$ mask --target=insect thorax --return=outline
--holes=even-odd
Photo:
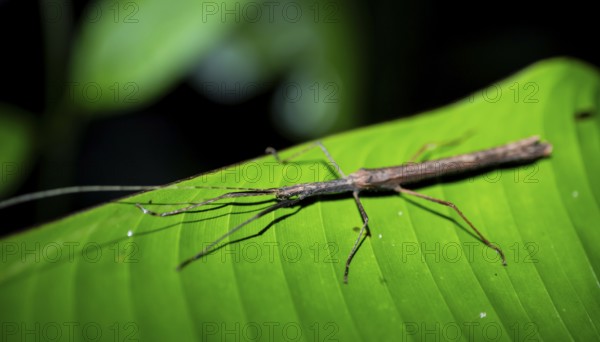
[[[354,189],[353,185],[349,179],[343,178],[324,182],[304,183],[280,188],[276,194],[276,198],[281,200],[285,199],[300,198],[305,198],[323,194],[331,194],[351,191]]]

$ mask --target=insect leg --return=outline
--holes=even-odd
[[[507,265],[505,256],[501,249],[497,246],[491,243],[467,218],[452,202],[447,201],[438,199],[403,188],[399,186],[394,189],[394,190],[400,193],[414,196],[434,202],[451,208],[457,212],[462,218],[472,229],[487,246],[495,250],[500,256],[502,260],[503,265],[506,266]]]
[[[182,262],[177,268],[177,270],[180,270],[192,262],[202,257],[207,254],[220,242],[229,236],[233,234],[244,226],[269,213],[281,208],[292,206],[296,204],[302,200],[300,199],[293,199],[291,200],[282,200],[275,204],[260,212],[238,225],[232,228],[222,236],[212,242],[200,252],[192,257]]]
[[[232,192],[221,195],[198,203],[195,203],[189,206],[165,212],[158,212],[152,211],[146,208],[139,203],[136,203],[136,206],[145,214],[162,217],[176,215],[202,206],[211,203],[215,202],[222,199],[231,198],[241,197],[258,196],[262,196],[277,193],[277,189],[264,189],[260,190],[256,190],[237,192]]]
[[[458,138],[442,142],[436,143],[428,143],[424,145],[409,159],[409,163],[414,163],[427,152],[432,151],[438,148],[442,147],[458,145],[459,144],[473,135],[473,131],[468,131],[462,136]]]
[[[368,222],[369,220],[365,210],[359,198],[359,191],[355,190],[353,193],[354,198],[356,202],[362,218],[363,224],[356,241],[347,259],[345,267],[344,278],[344,283],[348,283],[348,277],[350,264],[359,247],[364,234],[366,233],[367,236],[370,236],[370,231],[368,227]]]
[[[281,159],[276,149],[269,147],[266,149],[266,153],[272,154],[277,161],[281,163],[284,163],[301,155],[311,150],[316,147],[319,147],[334,167],[339,176],[346,177],[346,176],[337,163],[323,144],[319,141],[317,141],[300,151],[285,159]]]

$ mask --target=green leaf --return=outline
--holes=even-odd
[[[554,145],[553,156],[530,165],[493,171],[479,176],[420,188],[419,192],[455,203],[478,228],[507,254],[508,267],[503,267],[494,252],[482,244],[451,209],[433,203],[391,194],[365,195],[361,198],[370,219],[371,237],[365,240],[353,261],[348,286],[342,283],[345,259],[358,234],[352,229],[362,223],[352,196],[325,197],[266,215],[237,232],[230,240],[248,238],[227,245],[177,273],[174,268],[228,230],[272,203],[260,198],[241,198],[168,218],[142,215],[133,203],[147,203],[152,209],[167,210],[221,194],[217,189],[180,190],[164,189],[145,193],[92,209],[2,240],[2,262],[0,266],[0,319],[5,340],[22,340],[27,333],[51,339],[54,332],[79,339],[125,340],[132,337],[147,340],[343,340],[528,340],[598,340],[600,320],[600,286],[597,275],[600,270],[599,189],[596,175],[600,174],[600,119],[597,112],[599,74],[586,64],[568,59],[550,59],[536,64],[518,74],[449,106],[407,119],[359,129],[322,140],[346,174],[362,167],[384,167],[405,162],[425,143],[452,140],[471,130],[475,135],[458,145],[432,151],[427,158],[439,158],[499,145],[537,134]],[[285,165],[276,164],[271,157],[262,157],[181,182],[180,186],[228,185],[242,187],[272,187],[333,178],[318,148]],[[300,147],[281,153],[284,157],[299,151]],[[263,235],[251,236],[266,227]]]

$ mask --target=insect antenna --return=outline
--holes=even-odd
[[[99,192],[126,192],[143,191],[163,189],[175,189],[179,190],[190,189],[206,189],[229,190],[236,190],[249,192],[260,191],[266,191],[270,189],[245,188],[241,187],[213,186],[192,186],[162,185],[133,185],[129,186],[117,185],[88,185],[84,186],[75,186],[44,190],[20,195],[0,201],[0,210],[5,208],[24,203],[48,198],[72,194]]]
[[[254,189],[246,191],[235,192],[231,192],[223,194],[219,196],[181,208],[176,209],[171,211],[163,212],[158,212],[150,210],[141,205],[141,203],[134,204],[145,214],[162,217],[175,215],[186,212],[191,210],[223,199],[232,198],[242,197],[261,196],[272,194],[276,194],[279,190],[275,188],[268,188],[266,189]]]

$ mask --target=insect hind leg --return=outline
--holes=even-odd
[[[458,208],[454,203],[447,201],[435,198],[398,186],[394,190],[402,194],[405,194],[417,197],[436,203],[446,206],[454,210],[470,227],[477,235],[485,245],[494,250],[498,253],[501,259],[503,265],[506,266],[507,264],[505,256],[501,248],[490,242]]]

